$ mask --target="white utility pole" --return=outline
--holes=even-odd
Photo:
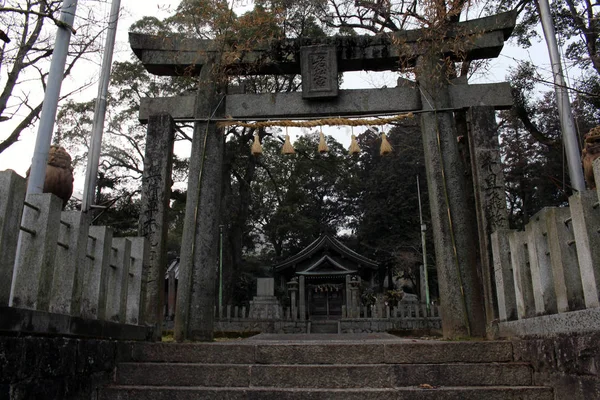
[[[576,130],[566,85],[563,74],[561,60],[558,49],[553,21],[548,0],[538,0],[538,8],[543,30],[547,45],[552,66],[553,76],[559,114],[562,130],[562,135],[566,153],[571,184],[574,190],[580,191],[585,190],[585,186],[582,169],[580,148],[578,143]]]
[[[82,212],[88,212],[93,204],[96,190],[97,176],[103,133],[107,103],[107,95],[113,56],[116,33],[120,9],[120,0],[113,0],[110,13],[105,48],[102,65],[97,98],[96,100],[92,131],[90,143],[82,203]]]
[[[58,103],[70,41],[77,5],[77,0],[64,0],[61,8],[60,21],[57,32],[48,78],[41,114],[34,152],[27,189],[27,194],[39,194],[43,192],[48,156],[52,138],[56,116]]]

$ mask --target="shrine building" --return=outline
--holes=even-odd
[[[352,296],[353,288],[357,289],[361,282],[368,282],[370,286],[375,286],[375,280],[379,270],[379,266],[377,262],[355,252],[331,236],[324,234],[295,255],[273,267],[276,282],[284,288],[297,286],[300,317],[313,320],[342,318],[342,307],[349,309],[360,304],[357,294]]]

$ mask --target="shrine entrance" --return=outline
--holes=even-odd
[[[143,179],[140,227],[151,245],[146,308],[147,321],[159,332],[162,312],[166,239],[174,131],[176,123],[194,122],[185,219],[181,250],[180,280],[175,321],[175,340],[212,340],[214,327],[215,286],[218,253],[224,136],[222,127],[231,125],[256,127],[273,126],[272,119],[286,119],[276,126],[290,126],[288,121],[319,118],[340,119],[396,115],[409,112],[419,115],[424,150],[430,208],[444,333],[446,337],[485,336],[487,322],[495,321],[497,310],[492,284],[493,268],[489,236],[493,231],[508,227],[501,163],[494,110],[511,108],[513,101],[508,83],[470,84],[466,79],[449,73],[458,63],[497,57],[516,24],[516,11],[460,22],[447,21],[440,27],[400,31],[384,35],[285,39],[256,44],[255,48],[240,52],[234,43],[188,38],[130,34],[130,45],[148,72],[159,75],[197,76],[200,83],[197,94],[166,98],[144,98],[140,105],[140,121],[149,123]],[[250,74],[263,75],[293,74],[302,77],[302,92],[245,93],[243,87],[226,87],[223,77]],[[413,71],[415,82],[400,78],[396,88],[343,90],[339,88],[339,73],[358,70],[395,71],[401,67]],[[304,319],[308,314],[306,278],[293,262],[285,270],[287,280],[297,278],[299,312]],[[465,173],[458,138],[467,138],[469,174]],[[357,275],[370,270],[369,264],[358,263]],[[342,272],[346,278],[345,293],[349,293],[351,272]],[[319,298],[315,309],[321,312],[323,300]],[[344,260],[339,271],[348,268]]]
[[[307,284],[307,292],[308,298],[307,302],[309,306],[309,319],[340,319],[342,316],[342,307],[346,293],[344,289],[344,283],[342,279],[328,279],[328,277],[318,279],[319,282]]]

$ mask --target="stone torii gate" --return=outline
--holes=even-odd
[[[146,314],[159,334],[164,302],[165,241],[167,230],[166,212],[169,198],[174,125],[178,121],[195,122],[189,174],[186,214],[182,244],[175,330],[176,340],[210,340],[213,336],[213,325],[224,136],[216,123],[224,119],[241,120],[343,116],[419,112],[422,132],[442,311],[443,330],[446,337],[485,336],[485,323],[495,319],[496,309],[492,284],[492,271],[489,233],[507,225],[504,186],[498,146],[494,109],[511,108],[512,100],[509,84],[505,83],[471,85],[460,79],[448,80],[444,74],[444,58],[459,61],[497,57],[515,25],[515,13],[503,14],[454,24],[433,39],[431,30],[415,30],[383,35],[310,39],[304,38],[257,44],[255,49],[223,58],[223,52],[236,52],[229,45],[207,40],[130,34],[131,47],[151,74],[200,76],[201,87],[196,95],[142,99],[139,120],[149,124],[143,180],[140,231],[151,243],[151,263],[148,273]],[[216,64],[222,74],[297,74],[302,76],[302,93],[229,94],[214,74]],[[339,90],[337,77],[339,72],[362,70],[398,70],[400,63],[417,71],[417,83],[393,88],[358,90]],[[456,137],[465,134],[469,138],[472,178],[465,177]],[[468,129],[456,125],[455,113],[466,113]],[[460,40],[460,52],[454,45]]]

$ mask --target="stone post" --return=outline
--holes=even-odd
[[[491,234],[491,244],[493,255],[493,266],[495,274],[495,279],[499,314],[499,318],[501,322],[515,320],[518,318],[515,293],[515,288],[509,241],[508,237],[511,231],[506,229],[501,229]]]
[[[113,232],[110,228],[103,226],[91,226],[89,230],[87,249],[86,256],[88,260],[83,278],[83,285],[81,305],[81,316],[84,318],[104,320],[106,313],[107,270],[109,266]]]
[[[126,323],[136,325],[141,323],[144,319],[142,313],[143,309],[142,305],[145,304],[146,288],[146,282],[147,278],[145,272],[149,269],[146,267],[149,262],[149,244],[146,238],[142,237],[129,237],[127,238],[131,243],[131,263],[129,273],[129,279],[127,301],[127,316]]]
[[[21,223],[22,228],[19,237],[18,251],[13,272],[10,302],[9,306],[44,311],[48,311],[50,302],[54,270],[54,265],[62,204],[62,200],[51,194],[31,194],[26,197],[26,202]]]
[[[305,319],[306,321],[306,297],[305,276],[301,275],[300,277],[299,275],[299,304],[300,320],[304,321]]]
[[[168,303],[167,312],[167,316],[169,320],[173,320],[175,315],[176,299],[176,285],[175,270],[171,270],[168,274],[168,291],[167,289],[168,298],[167,305]]]
[[[0,171],[0,255],[0,296],[0,306],[7,306],[9,303],[13,271],[15,261],[17,242],[21,220],[26,190],[26,180],[12,170]]]
[[[593,308],[600,307],[599,291],[600,289],[600,236],[597,231],[600,229],[600,210],[598,207],[598,197],[596,191],[586,190],[573,194],[569,199],[573,229],[583,287],[585,302],[587,308]]]
[[[471,336],[483,337],[485,333],[485,314],[483,297],[481,291],[482,286],[478,276],[477,243],[476,233],[471,223],[467,201],[467,186],[461,166],[453,115],[451,111],[434,111],[452,108],[444,64],[438,55],[430,55],[419,58],[417,65],[417,69],[422,105],[425,112],[421,114],[421,124],[435,252],[436,254],[440,299],[442,306],[442,326],[444,336],[448,338]]]
[[[298,316],[298,303],[297,299],[298,295],[298,281],[296,277],[295,277],[287,283],[289,293],[290,293],[291,304],[291,308],[292,320],[297,320]]]
[[[529,265],[531,273],[534,301],[537,315],[553,314],[557,313],[557,303],[551,264],[549,246],[547,238],[547,209],[543,209],[532,217],[526,227],[526,231],[529,257]]]
[[[351,308],[351,294],[350,290],[351,284],[351,275],[346,275],[345,278],[345,295],[347,313]]]
[[[569,207],[549,207],[547,210],[547,234],[550,257],[557,303],[557,308],[558,312],[574,311],[585,308],[585,303],[581,278],[577,256],[576,246],[568,243],[574,243],[574,235],[570,228],[571,224],[566,222],[571,221],[571,213]]]
[[[508,235],[511,257],[511,261],[513,269],[513,275],[515,287],[515,293],[518,317],[521,319],[535,316],[535,303],[533,295],[533,291],[531,275],[528,265],[528,258],[526,237],[526,233],[521,231],[513,231]]]
[[[55,266],[50,307],[50,311],[54,313],[76,316],[80,315],[83,284],[83,275],[85,271],[88,235],[91,218],[89,214],[76,211],[61,212],[61,222],[58,234],[58,245],[56,249]]]
[[[170,115],[166,114],[150,116],[148,122],[144,163],[144,169],[142,179],[142,200],[139,225],[139,235],[147,238],[150,246],[149,252],[150,256],[147,274],[147,291],[144,314],[146,319],[146,325],[154,327],[154,340],[160,340],[163,315],[164,299],[164,273],[166,262],[166,243],[168,224],[167,218],[172,182],[172,167],[174,136],[174,122]]]
[[[361,281],[359,277],[352,277],[350,287],[351,294],[350,292],[351,301],[350,306],[352,311],[350,316],[353,318],[360,318],[360,309],[359,290]]]
[[[492,252],[490,236],[495,230],[508,228],[508,214],[506,208],[505,186],[498,139],[498,132],[494,108],[489,106],[476,106],[469,109],[467,116],[469,127],[469,139],[478,229],[482,276],[484,292],[485,310],[488,324],[496,318],[496,311],[498,304],[495,291]]]
[[[125,238],[114,238],[112,241],[111,254],[111,259],[107,273],[107,290],[106,319],[110,321],[122,323],[126,323],[126,310],[130,267],[131,263],[131,242]]]

